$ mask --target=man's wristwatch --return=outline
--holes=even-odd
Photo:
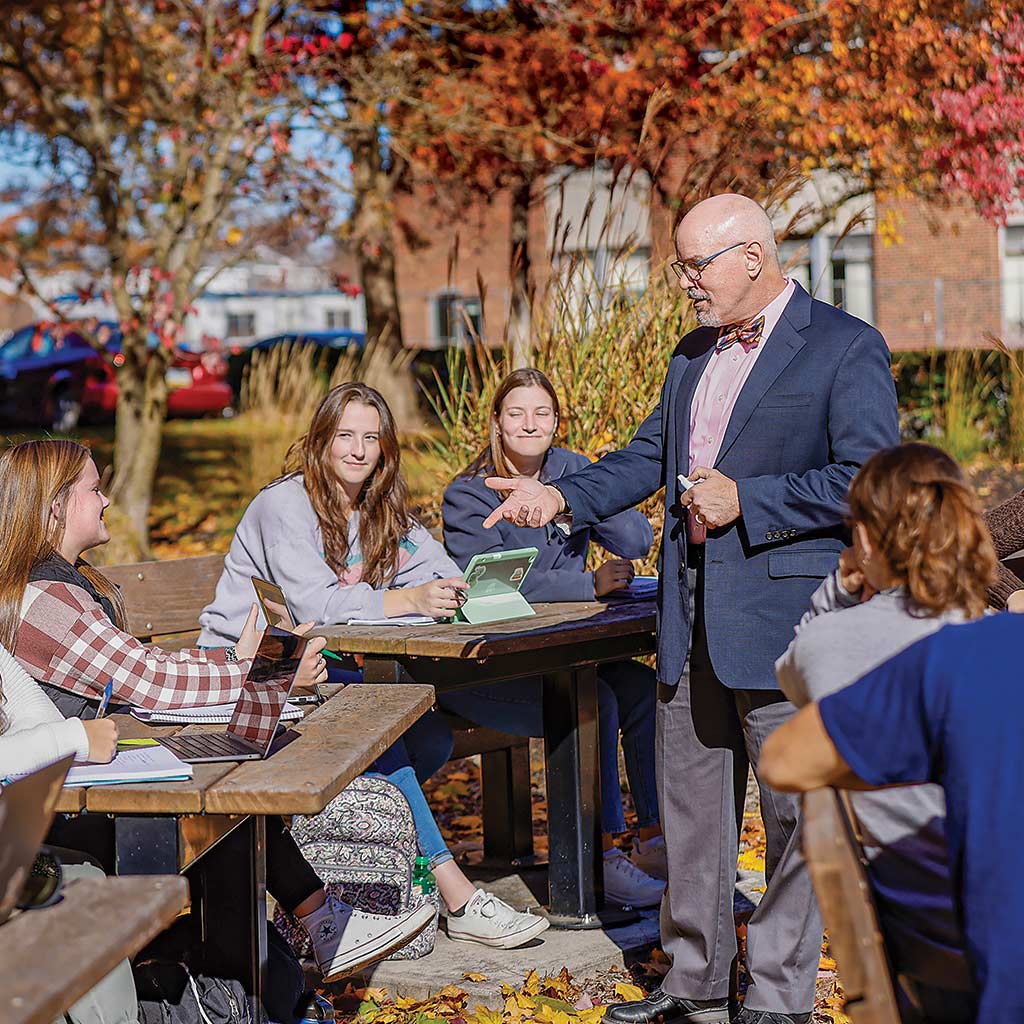
[[[555,526],[559,528],[567,537],[571,532],[573,520],[573,512],[570,504],[564,493],[556,484],[549,484],[552,488],[556,490],[562,498],[563,505],[563,509],[553,520]]]

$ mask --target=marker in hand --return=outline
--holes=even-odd
[[[679,474],[677,477],[677,481],[683,494],[695,486],[695,482],[690,480],[685,474]]]

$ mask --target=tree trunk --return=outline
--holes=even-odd
[[[367,137],[352,145],[354,204],[349,230],[355,242],[365,306],[367,342],[374,344],[374,357],[360,368],[363,379],[383,393],[400,429],[414,429],[422,424],[415,383],[411,371],[411,355],[404,349],[396,278],[393,227],[393,183],[383,161],[378,140]]]
[[[513,369],[525,367],[531,364],[532,295],[530,287],[529,214],[531,191],[531,182],[522,182],[513,189],[511,203],[511,256],[510,277],[512,288],[508,331]]]
[[[139,340],[125,335],[122,350],[126,360],[117,372],[118,392],[115,429],[114,475],[109,494],[116,513],[112,521],[115,527],[110,561],[132,560],[147,557],[149,553],[148,519],[159,458],[167,403],[167,389],[165,374],[168,359],[162,350],[148,351],[144,334]]]

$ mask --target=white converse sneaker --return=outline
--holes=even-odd
[[[394,917],[361,912],[329,895],[324,904],[312,913],[298,919],[310,936],[314,957],[326,983],[346,973],[353,973],[383,959],[415,938],[433,919],[435,908],[424,902]]]
[[[478,889],[465,906],[463,913],[457,917],[449,914],[447,918],[447,929],[449,937],[456,940],[477,942],[489,946],[506,949],[516,948],[539,935],[549,927],[549,920],[529,913],[517,911],[494,895]]]
[[[603,864],[605,897],[612,903],[642,908],[655,906],[660,902],[666,886],[665,882],[652,877],[638,867],[618,848],[614,847],[604,854]]]
[[[657,835],[646,841],[637,841],[634,845],[630,858],[633,864],[652,878],[667,881],[667,859],[665,839],[663,835]]]

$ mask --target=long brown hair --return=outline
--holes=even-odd
[[[464,472],[463,476],[475,476],[485,473],[507,478],[517,475],[514,467],[506,452],[498,424],[503,402],[511,391],[520,387],[540,387],[549,395],[557,426],[560,419],[560,403],[554,386],[544,373],[534,368],[527,367],[518,369],[507,375],[499,384],[493,398],[489,420],[489,433],[488,444]]]
[[[969,619],[980,616],[987,606],[986,587],[996,579],[997,557],[976,496],[954,459],[929,444],[912,443],[884,449],[869,457],[851,482],[848,497],[851,521],[862,523],[898,580],[906,587],[913,605],[924,614],[937,615],[952,609],[961,609]]]
[[[64,532],[69,495],[91,456],[87,447],[71,440],[33,440],[14,445],[0,456],[0,538],[0,641],[13,653],[21,620],[21,606],[32,568],[57,552]],[[118,589],[97,570],[80,559],[76,567],[89,581],[100,595],[110,600],[115,611],[115,625],[125,629],[126,617],[123,600]],[[60,515],[55,521],[51,511],[55,500],[60,504]]]
[[[400,471],[400,450],[394,418],[383,396],[375,389],[363,383],[347,382],[330,390],[317,408],[306,434],[293,444],[285,458],[284,477],[300,475],[320,524],[326,562],[339,577],[344,572],[348,555],[347,510],[338,479],[331,465],[330,452],[341,416],[351,401],[376,409],[380,420],[379,440],[381,448],[380,461],[363,486],[354,507],[359,513],[359,539],[363,561],[362,580],[379,589],[397,573],[399,545],[414,523],[407,487]]]

